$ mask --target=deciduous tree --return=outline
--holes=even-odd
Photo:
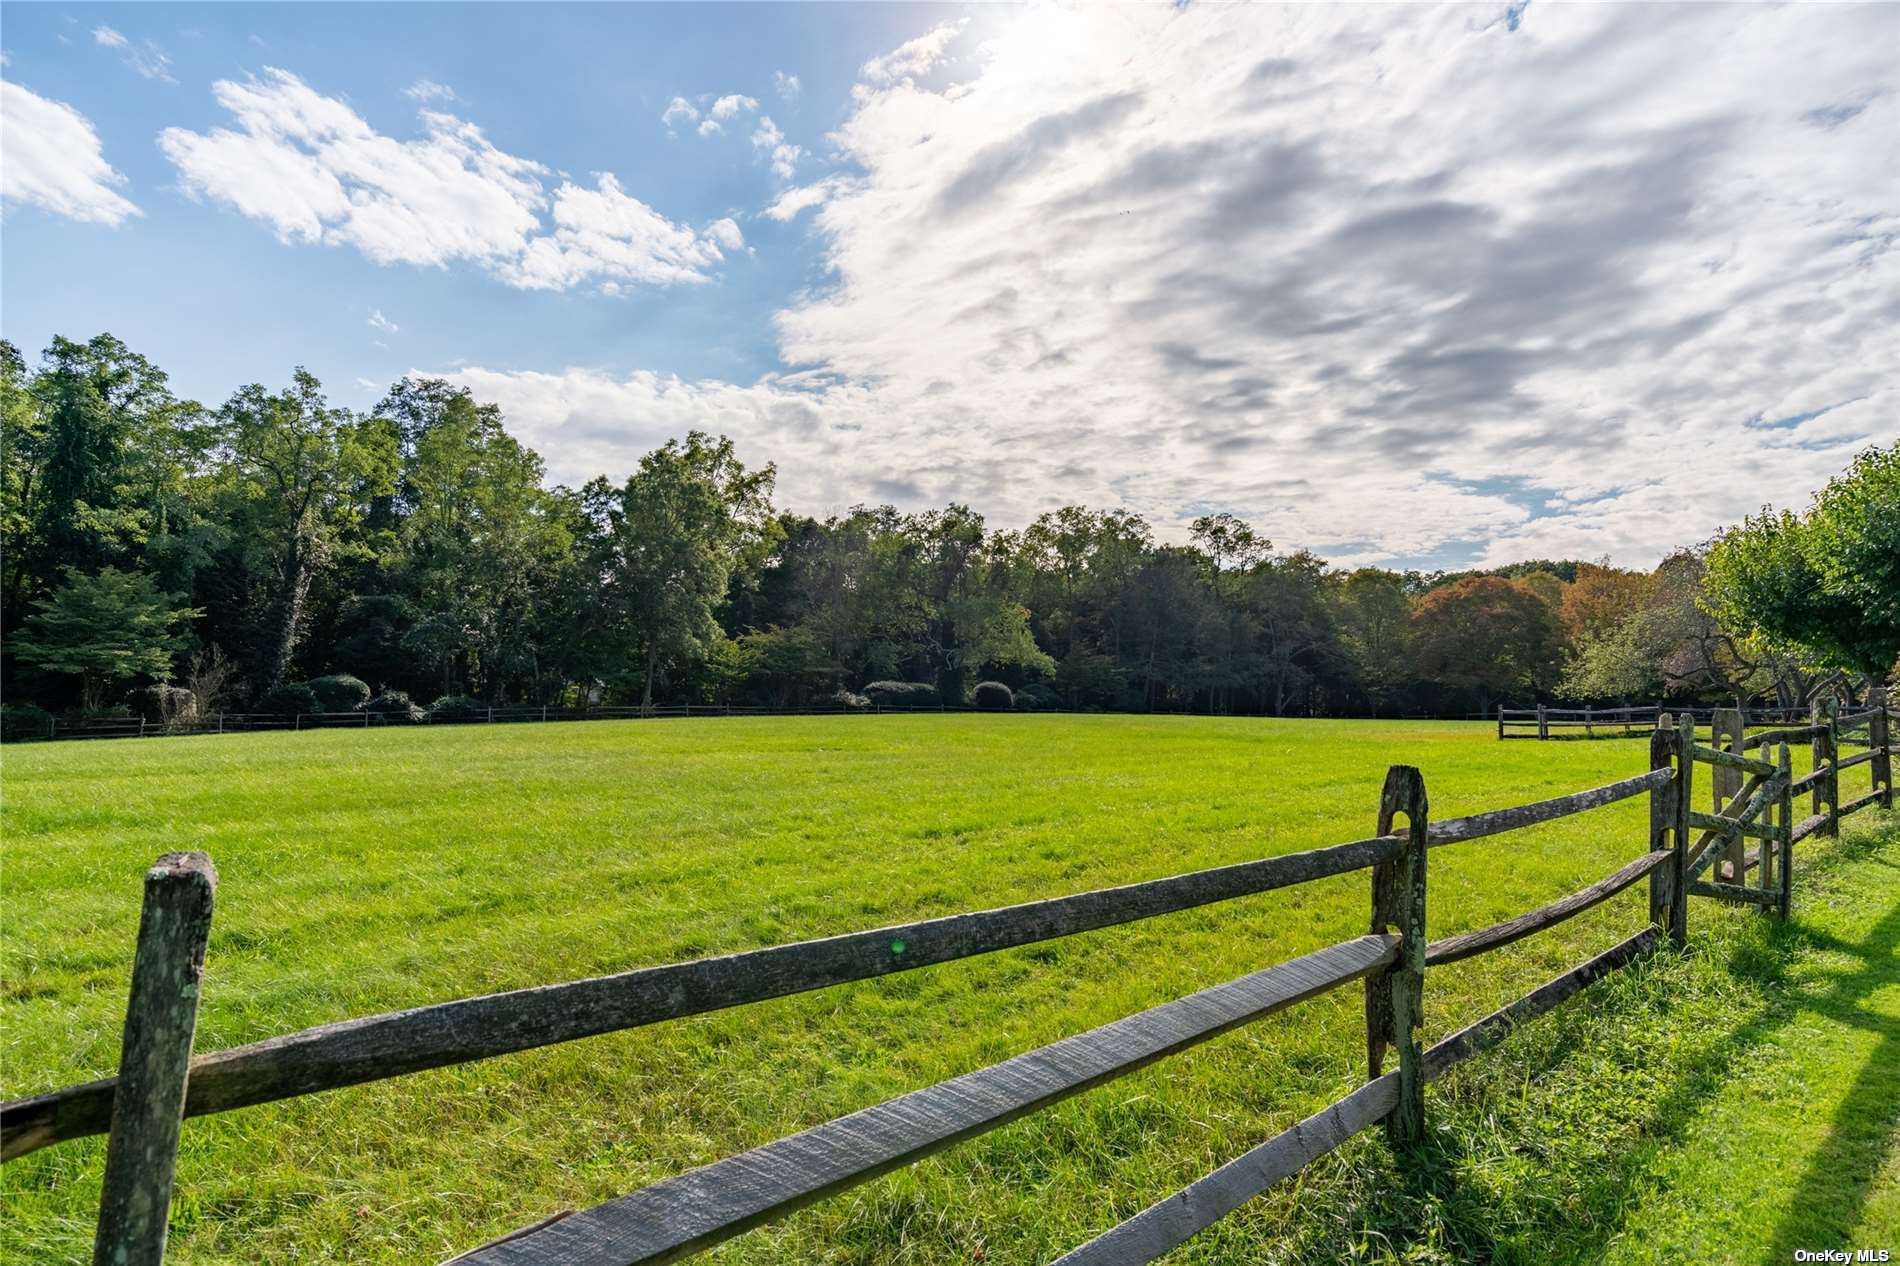
[[[1849,470],[1828,483],[1805,515],[1767,510],[1724,534],[1709,550],[1706,589],[1709,608],[1725,622],[1778,648],[1843,670],[1884,678],[1900,659],[1900,444],[1861,452]]]
[[[175,655],[186,645],[178,627],[198,615],[159,590],[152,576],[107,566],[94,576],[67,567],[63,583],[47,598],[40,601],[14,640],[13,651],[21,660],[54,672],[81,678],[83,706],[91,711],[103,707],[108,688],[139,676],[168,680]]]

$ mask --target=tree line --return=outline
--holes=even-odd
[[[885,700],[966,702],[980,684],[1014,706],[1321,715],[1475,712],[1549,696],[1608,703],[1665,697],[1801,701],[1822,682],[1886,676],[1900,650],[1900,448],[1868,451],[1803,515],[1765,513],[1711,543],[1677,549],[1650,572],[1574,560],[1540,560],[1466,573],[1336,568],[1304,550],[1283,551],[1229,513],[1195,519],[1187,544],[1160,543],[1145,520],[1126,511],[1064,506],[1017,530],[995,530],[964,504],[915,514],[875,505],[822,519],[775,508],[773,467],[747,468],[727,439],[693,432],[647,454],[628,478],[548,488],[541,458],[508,433],[500,409],[441,379],[402,379],[366,414],[335,406],[302,368],[283,387],[243,386],[215,409],[175,396],[162,370],[108,334],[82,343],[56,337],[33,367],[12,344],[0,343],[0,676],[10,717],[43,708],[80,716],[370,708],[407,715],[491,703],[747,703],[786,707]]]

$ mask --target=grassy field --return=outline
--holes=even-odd
[[[1645,742],[1503,743],[1478,724],[952,715],[645,722],[276,735],[15,747],[3,754],[0,1081],[8,1097],[113,1072],[143,866],[166,849],[206,849],[222,876],[197,1046],[206,1051],[348,1016],[1054,895],[1368,835],[1387,764],[1422,767],[1438,818],[1604,783],[1646,767]],[[1789,1249],[1852,1235],[1899,1249],[1900,830],[1863,813],[1844,839],[1804,852],[1791,927],[1699,900],[1691,906],[1693,950],[1615,977],[1429,1092],[1432,1162],[1422,1177],[1400,1175],[1377,1137],[1362,1137],[1179,1253],[1189,1262],[1789,1260]],[[1363,874],[1038,946],[657,1027],[187,1123],[179,1165],[172,1261],[431,1261],[560,1208],[580,1206],[1364,930],[1368,900]],[[725,1263],[1043,1262],[1339,1095],[1364,1074],[1358,989],[1311,1002],[730,1243],[711,1257]],[[1647,801],[1640,798],[1562,822],[1432,853],[1431,935],[1482,926],[1584,885],[1645,848]],[[1642,886],[1540,938],[1429,975],[1426,1039],[1438,1038],[1642,926]],[[67,1261],[88,1253],[103,1142],[54,1147],[0,1170],[0,1260]]]

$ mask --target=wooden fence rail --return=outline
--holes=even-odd
[[[453,1259],[468,1266],[662,1262],[678,1259],[1187,1048],[1356,980],[1365,982],[1368,1080],[1352,1093],[1060,1259],[1089,1264],[1149,1262],[1368,1126],[1382,1122],[1402,1162],[1424,1135],[1425,1085],[1603,976],[1641,958],[1664,938],[1684,944],[1690,894],[1789,913],[1793,843],[1862,807],[1892,800],[1886,699],[1849,722],[1868,725],[1872,759],[1838,757],[1839,716],[1816,712],[1823,778],[1792,779],[1786,739],[1771,762],[1696,743],[1694,718],[1655,717],[1648,772],[1553,799],[1432,823],[1423,775],[1407,765],[1389,769],[1371,838],[1054,899],[365,1017],[192,1058],[192,1022],[216,876],[203,854],[168,855],[148,878],[120,1075],[0,1105],[0,1157],[8,1159],[85,1134],[110,1133],[95,1263],[161,1263],[172,1169],[183,1119],[650,1024],[1058,938],[1367,869],[1372,872],[1369,932],[874,1106],[577,1212],[562,1212]],[[1647,793],[1651,802],[1647,847],[1607,876],[1565,897],[1490,927],[1427,941],[1428,852],[1576,814]],[[1650,927],[1426,1050],[1418,1040],[1427,969],[1507,946],[1603,903],[1648,878]],[[1695,764],[1751,775],[1745,786],[1716,790],[1713,814],[1692,808]],[[1838,805],[1840,770],[1867,764],[1876,780],[1870,793]],[[1812,790],[1816,813],[1799,825],[1791,820],[1797,787]],[[1705,882],[1698,876],[1725,858],[1730,866]]]
[[[1744,710],[1663,704],[1567,709],[1541,705],[1524,709],[1497,708],[1495,715],[1498,739],[1547,739],[1569,736],[1595,737],[1600,733],[1631,738],[1647,734],[1657,726],[1660,717],[1667,714],[1677,721],[1687,718],[1715,726],[1723,713],[1739,712],[1745,727],[1781,726],[1807,719],[1806,709],[1759,707]]]

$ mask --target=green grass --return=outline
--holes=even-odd
[[[1646,742],[1499,743],[1483,724],[955,715],[684,721],[283,735],[12,747],[3,756],[0,1083],[8,1097],[113,1072],[143,867],[161,850],[206,849],[222,875],[197,1047],[211,1050],[353,1015],[1055,895],[1369,835],[1386,765],[1419,764],[1439,818],[1607,783],[1646,766]],[[1843,840],[1804,853],[1791,928],[1699,899],[1691,907],[1693,953],[1663,957],[1600,985],[1428,1092],[1432,1137],[1422,1162],[1402,1172],[1371,1133],[1268,1194],[1178,1254],[1192,1262],[1789,1260],[1777,1246],[1861,1231],[1900,1248],[1895,1136],[1900,830],[1863,813]],[[1363,873],[1052,943],[727,1012],[187,1123],[178,1171],[172,1261],[431,1261],[562,1207],[578,1207],[1364,930],[1369,897]],[[732,1242],[711,1256],[723,1263],[1043,1262],[1338,1096],[1364,1074],[1359,993],[1349,988],[1262,1022]],[[1641,797],[1580,817],[1431,854],[1431,935],[1486,925],[1584,885],[1644,848],[1648,805]],[[1642,926],[1640,888],[1547,934],[1429,975],[1426,1037],[1442,1036]],[[104,1145],[94,1139],[49,1149],[0,1169],[0,1260],[68,1261],[87,1254]]]

